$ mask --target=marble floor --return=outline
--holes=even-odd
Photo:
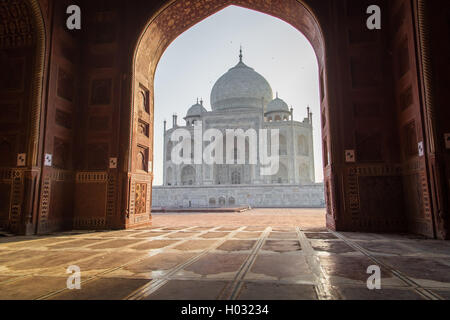
[[[285,225],[280,217],[277,224],[265,225],[270,221],[250,226],[235,225],[228,223],[209,225],[199,222],[199,216],[191,215],[192,225],[160,224],[170,222],[170,218],[158,219],[154,226],[142,229],[104,232],[71,231],[38,237],[0,237],[0,299],[194,299],[266,300],[271,299],[304,300],[327,299],[450,299],[450,242],[423,239],[410,235],[387,235],[360,233],[336,233],[319,226]],[[368,290],[366,283],[369,276],[366,268],[375,264],[381,268],[381,290]],[[67,290],[68,266],[78,266],[81,271],[81,290]]]

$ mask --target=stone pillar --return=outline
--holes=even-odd
[[[289,177],[290,175],[289,182],[292,184],[298,183],[298,181],[296,171],[297,166],[296,159],[296,153],[295,132],[293,116],[293,108],[291,107],[291,151],[290,159],[291,157],[290,164],[290,172]]]
[[[203,163],[199,165],[196,165],[198,172],[199,180],[197,184],[199,185],[203,185],[204,183],[204,171],[203,173],[204,168]]]
[[[177,128],[178,124],[177,126],[177,115],[175,114],[173,114],[173,128]]]
[[[166,186],[167,186],[166,168],[167,168],[166,162],[167,156],[166,154],[167,150],[166,131],[167,122],[168,121],[164,120],[164,124],[163,141],[163,185]]]
[[[314,144],[313,139],[313,129],[311,128],[309,136],[310,138],[308,149],[309,150],[310,174],[311,180],[314,184],[315,182],[315,170],[314,151],[314,147],[313,149]]]
[[[445,159],[445,153],[438,141],[441,137],[437,138],[438,134],[437,127],[436,99],[435,97],[437,90],[433,87],[437,84],[432,81],[437,78],[434,73],[432,61],[433,52],[432,41],[433,24],[432,19],[433,4],[428,1],[422,0],[417,0],[413,2],[415,7],[413,10],[416,14],[417,27],[419,47],[418,52],[420,63],[423,96],[422,101],[423,105],[423,121],[425,128],[425,136],[427,149],[426,154],[427,166],[430,183],[434,185],[431,194],[431,199],[433,203],[433,212],[435,228],[435,236],[440,239],[450,239],[450,219],[448,213],[449,204],[448,197],[445,196],[446,184],[445,170],[446,166]],[[433,10],[438,10],[435,6]]]

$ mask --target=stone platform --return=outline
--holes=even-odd
[[[248,207],[235,207],[213,208],[178,208],[170,207],[156,208],[152,208],[152,213],[207,213],[240,213],[245,212],[252,209],[247,206]]]
[[[242,206],[249,206],[253,208],[325,208],[324,187],[323,183],[317,183],[315,184],[301,185],[283,184],[251,185],[219,185],[209,186],[205,185],[199,186],[153,186],[152,191],[152,207],[207,208]]]
[[[154,216],[154,226],[142,229],[105,232],[67,232],[38,237],[0,237],[0,299],[233,299],[287,299],[291,300],[342,299],[450,299],[450,242],[429,240],[409,235],[390,235],[330,232],[317,223],[324,216],[316,212],[318,219],[315,224],[309,218],[309,224],[284,225],[284,222],[302,221],[302,215],[285,212],[277,216],[276,223],[268,227],[269,213],[262,211],[234,220],[222,219],[223,224],[205,225],[218,217],[207,220],[204,214]],[[373,291],[366,289],[367,267],[377,265],[381,267],[382,289]],[[72,265],[80,266],[82,279],[81,290],[66,290],[67,267]],[[251,218],[259,225],[237,225]],[[191,221],[191,225],[184,226],[170,222],[179,221],[182,216],[181,222]]]

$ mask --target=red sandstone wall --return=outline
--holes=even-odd
[[[414,19],[411,2],[398,0],[390,2],[390,29],[391,39],[390,46],[392,54],[393,85],[395,98],[395,105],[394,112],[397,118],[397,133],[400,143],[400,156],[403,181],[405,211],[410,230],[429,236],[434,236],[429,189],[426,183],[427,177],[425,158],[419,155],[418,144],[424,141],[422,118],[420,112],[421,107],[420,90],[418,79],[418,64],[415,47]]]
[[[327,52],[329,59],[330,73],[334,71],[335,77],[329,80],[329,87],[335,91],[329,106],[337,110],[327,120],[333,123],[334,129],[331,134],[335,141],[330,150],[332,160],[336,164],[331,166],[330,173],[335,181],[336,187],[334,191],[339,214],[336,218],[336,229],[341,230],[390,231],[400,231],[405,229],[402,199],[403,195],[401,175],[398,163],[399,159],[397,150],[398,142],[396,138],[394,106],[392,95],[392,73],[388,48],[389,33],[384,31],[388,28],[388,17],[383,14],[382,30],[369,31],[365,26],[364,12],[369,5],[378,4],[384,13],[389,10],[387,1],[348,1],[333,2],[333,27],[329,31],[327,39]],[[356,161],[352,163],[345,160],[345,150],[355,150]]]
[[[194,1],[158,22],[146,49],[155,51],[143,60],[149,68],[133,78],[133,60],[135,47],[145,26],[161,4],[144,0],[79,1],[83,14],[82,31],[70,32],[64,29],[65,8],[69,1],[41,1],[46,30],[47,58],[44,72],[40,140],[36,166],[14,176],[16,153],[29,145],[28,118],[11,119],[0,125],[0,148],[4,148],[0,173],[0,224],[19,232],[30,231],[46,232],[64,228],[112,228],[131,227],[149,222],[152,174],[147,162],[152,161],[153,83],[152,73],[163,51],[178,34],[223,6],[232,3],[257,9],[284,19],[294,25],[299,20],[294,9],[295,1]],[[318,34],[310,38],[323,64],[321,71],[323,99],[321,106],[328,227],[340,230],[381,231],[412,231],[433,236],[433,216],[441,214],[440,238],[448,228],[448,210],[449,152],[443,147],[443,134],[450,131],[448,102],[449,44],[434,35],[431,41],[434,56],[432,60],[436,123],[436,152],[426,159],[419,157],[414,149],[418,141],[429,141],[423,121],[422,80],[417,76],[421,71],[417,50],[418,42],[410,1],[364,0],[305,1],[318,20],[323,32],[326,51],[322,50]],[[430,5],[431,25],[436,34],[448,33],[449,3]],[[367,31],[363,12],[369,4],[379,4],[384,12],[382,31]],[[3,84],[0,88],[0,104],[27,96],[30,84],[24,83],[23,91],[14,93]],[[14,77],[1,80],[27,79],[32,64],[31,59],[22,74],[13,71]],[[32,45],[27,49],[18,48],[14,55],[32,59]],[[42,157],[46,152],[53,155],[53,167],[42,167]],[[345,150],[355,150],[356,163],[345,162]],[[109,158],[118,158],[118,168],[109,168]],[[299,29],[312,27],[307,22],[298,24]],[[26,102],[21,109],[22,115],[29,113]],[[5,70],[12,64],[8,61],[1,66]],[[14,121],[19,121],[21,130]],[[139,96],[142,91],[146,99]]]
[[[69,1],[49,1],[44,8],[50,18],[46,26],[51,28],[47,50],[50,56],[46,74],[47,86],[45,96],[47,100],[42,119],[45,132],[42,137],[42,156],[52,155],[52,166],[41,163],[42,169],[37,232],[44,233],[55,230],[71,228],[73,219],[73,202],[75,173],[74,158],[77,152],[75,148],[74,139],[76,130],[77,114],[80,102],[78,93],[80,77],[78,65],[82,62],[79,52],[80,40],[80,33],[70,33],[65,27],[64,15]]]
[[[427,13],[425,17],[429,27],[429,56],[425,58],[429,61],[431,76],[430,75],[429,98],[431,103],[425,111],[430,125],[428,128],[430,139],[429,145],[435,146],[430,150],[428,158],[429,170],[431,178],[430,183],[430,187],[433,192],[432,197],[434,205],[433,209],[435,214],[438,237],[450,239],[450,214],[449,210],[450,188],[450,149],[446,148],[444,135],[450,133],[450,105],[449,107],[450,95],[449,87],[450,79],[450,65],[449,61],[450,53],[450,13],[450,6],[448,1],[440,0],[438,1],[427,1]]]
[[[45,17],[37,16],[39,4],[35,1],[13,3],[5,2],[0,3],[2,15],[1,19],[3,33],[0,37],[0,182],[0,228],[4,227],[18,233],[25,233],[28,229],[32,232],[37,206],[36,190],[40,179],[39,156],[40,94],[42,90],[41,74],[45,68],[44,63],[45,31],[42,24]],[[26,153],[24,165],[17,166],[18,154]]]

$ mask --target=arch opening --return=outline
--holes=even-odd
[[[134,107],[138,102],[138,97],[136,89],[142,86],[149,88],[152,93],[149,98],[150,110],[152,115],[155,105],[153,90],[156,68],[164,52],[172,42],[182,33],[204,19],[231,5],[264,13],[279,19],[289,24],[302,33],[310,43],[315,53],[319,68],[318,73],[326,78],[325,49],[324,39],[318,20],[312,12],[304,3],[297,1],[275,1],[274,7],[263,1],[248,1],[244,0],[219,2],[206,0],[206,1],[197,0],[189,3],[178,1],[172,1],[151,18],[139,38],[135,51],[132,68],[132,90],[131,129],[133,128],[136,117]],[[135,139],[132,134],[133,130],[130,130],[129,170],[134,173]],[[286,167],[281,164],[281,171],[276,177],[276,183],[285,183],[290,181]],[[324,97],[321,102],[321,111],[327,108],[327,89],[323,80],[319,85],[320,89],[319,96],[322,92]],[[229,173],[230,183],[236,184],[248,179],[247,176],[237,178],[236,173]],[[202,10],[187,16],[182,12],[196,5],[202,6]],[[289,116],[275,118],[268,118],[268,121],[289,122]],[[283,143],[281,153],[288,155],[288,147]],[[222,184],[222,180],[218,179],[215,184]],[[294,165],[293,170],[297,171]],[[189,121],[189,125],[193,124]]]

